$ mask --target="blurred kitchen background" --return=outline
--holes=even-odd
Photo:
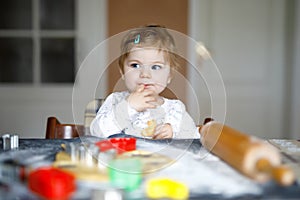
[[[9,133],[17,133],[22,137],[45,137],[46,122],[48,116],[55,116],[65,123],[73,123],[72,96],[73,89],[88,85],[90,80],[79,78],[75,85],[76,73],[84,59],[94,47],[109,37],[127,29],[150,23],[160,24],[185,34],[197,41],[202,41],[210,52],[221,73],[226,88],[226,114],[225,123],[244,132],[265,138],[300,138],[300,89],[300,61],[300,0],[110,0],[0,0],[0,134]],[[187,67],[184,73],[200,100],[197,106],[191,99],[193,91],[185,90],[185,95],[181,98],[186,104],[188,110],[198,124],[211,112],[209,96],[203,92],[203,84],[196,73]],[[107,97],[119,75],[109,70],[102,79],[101,85],[97,89],[95,98]],[[82,117],[78,122],[83,123],[85,106],[93,97],[83,93],[82,101],[77,102],[76,107]],[[100,63],[95,63],[100,68],[107,68],[100,62],[106,60],[108,54],[99,55]],[[200,106],[200,118],[194,108]],[[187,52],[195,51],[192,45],[187,48]]]

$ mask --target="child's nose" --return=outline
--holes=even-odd
[[[142,67],[141,71],[140,72],[140,77],[143,78],[151,78],[151,71],[146,67]]]

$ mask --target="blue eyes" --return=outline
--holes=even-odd
[[[142,68],[140,67],[144,67],[142,65],[135,63],[131,64],[130,63],[130,67],[137,69]],[[162,66],[158,65],[153,65],[149,68],[152,70],[159,70],[163,68]]]
[[[136,68],[137,69],[141,67],[139,64],[134,63],[130,65],[132,68]]]
[[[154,70],[158,70],[162,68],[162,66],[158,65],[155,65],[151,66],[151,69]]]

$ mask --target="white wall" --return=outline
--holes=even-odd
[[[190,7],[190,35],[196,40],[203,41],[211,51],[214,60],[217,64],[225,83],[226,93],[226,123],[245,132],[263,137],[285,137],[282,123],[286,123],[282,120],[284,87],[282,74],[284,74],[284,50],[285,35],[284,31],[285,1],[279,0],[253,0],[249,1],[231,0],[190,0]],[[74,122],[72,110],[72,99],[73,85],[64,87],[53,85],[44,86],[38,85],[24,85],[20,86],[16,85],[9,86],[0,85],[0,134],[8,132],[18,133],[22,137],[44,137],[47,117],[53,115],[59,117],[63,122],[70,123]],[[78,62],[81,63],[91,49],[106,37],[106,0],[78,0],[78,12],[82,13],[78,19],[79,23]],[[291,129],[293,137],[299,137],[300,127],[300,113],[299,109],[300,95],[297,88],[300,84],[299,65],[300,46],[299,11],[297,17],[293,72],[293,77],[286,77],[293,79],[293,94],[291,98],[292,106],[291,121],[288,125]],[[190,77],[193,87],[201,100],[199,104],[201,108],[201,122],[205,116],[210,114],[210,100],[203,81],[191,71]],[[82,92],[82,99],[76,100],[77,116],[83,116],[75,122],[83,122],[83,117],[84,108],[88,100],[93,97],[90,92],[84,90],[86,86],[91,84],[87,74],[77,77],[78,83],[75,87]],[[101,98],[106,95],[105,91],[106,85],[100,86],[94,93]],[[193,111],[193,99],[188,108],[195,119],[199,118]],[[222,98],[217,97],[217,107],[223,103]],[[105,63],[105,55],[100,54],[99,59]],[[194,61],[198,63],[196,56],[190,56]],[[299,1],[297,1],[297,10],[300,11]],[[106,66],[97,65],[101,69]]]
[[[293,51],[292,72],[291,83],[292,81],[291,96],[291,109],[290,122],[289,124],[291,133],[291,137],[296,139],[300,139],[300,87],[299,89],[300,83],[300,1],[296,0],[295,13],[295,19],[296,19],[294,23],[295,28],[293,45],[292,47]]]

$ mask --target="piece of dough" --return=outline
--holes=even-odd
[[[155,120],[149,120],[147,123],[148,127],[142,130],[142,136],[149,137],[154,135],[156,127],[157,124]]]

